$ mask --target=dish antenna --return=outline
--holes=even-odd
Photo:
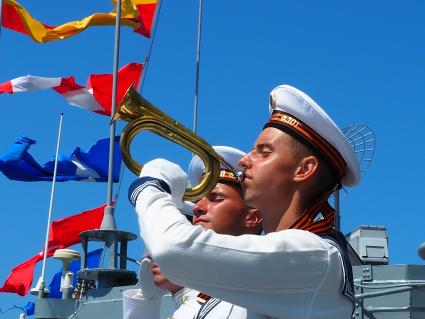
[[[421,258],[425,260],[425,242],[421,244],[418,249],[418,254]]]
[[[368,126],[364,125],[350,125],[342,129],[343,133],[347,139],[357,158],[360,166],[360,170],[362,174],[366,173],[373,159],[375,150],[375,136],[372,130]]]
[[[369,167],[373,159],[375,150],[375,141],[376,143],[374,132],[367,126],[363,124],[354,124],[343,128],[342,131],[344,135],[347,139],[359,163],[361,175],[365,174]],[[340,230],[340,196],[339,189],[333,193],[334,198],[335,214],[335,228]],[[348,191],[344,188],[342,188],[347,195]]]

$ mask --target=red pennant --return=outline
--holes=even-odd
[[[56,249],[65,248],[80,242],[79,232],[80,232],[99,228],[103,218],[105,205],[100,206],[100,207],[80,213],[75,215],[54,221],[51,223],[48,245],[48,257],[52,256]],[[32,283],[33,278],[34,268],[37,262],[43,259],[43,251],[12,269],[11,273],[6,280],[4,284],[0,289],[0,292],[5,292],[16,293],[22,296],[26,295],[29,291]]]

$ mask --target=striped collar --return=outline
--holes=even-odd
[[[331,232],[334,227],[335,221],[335,210],[332,208],[327,199],[330,194],[328,193],[323,199],[317,202],[303,213],[288,229],[298,229],[308,231],[313,233],[317,235],[322,235]]]

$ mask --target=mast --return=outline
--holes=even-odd
[[[197,128],[197,124],[198,102],[199,80],[200,55],[201,47],[201,43],[202,21],[202,0],[198,0],[198,30],[197,41],[196,62],[195,84],[194,105],[193,126],[193,132],[195,132],[196,134]]]
[[[116,125],[115,121],[113,121],[113,117],[115,113],[116,107],[117,84],[118,80],[119,49],[120,39],[120,31],[121,9],[121,0],[117,0],[116,9],[116,22],[115,27],[114,50],[113,75],[112,100],[111,107],[110,135],[109,156],[108,176],[107,197],[107,205],[105,208],[104,215],[101,226],[101,229],[105,229],[116,230],[116,225],[114,215],[114,207],[112,203],[113,183],[114,152],[114,144]]]
[[[119,57],[120,39],[121,5],[122,1],[117,0],[116,5],[116,16],[114,46],[113,81],[111,109],[110,134],[108,175],[107,201],[102,222],[100,229],[84,232],[80,234],[82,241],[83,251],[82,264],[85,269],[87,265],[88,241],[103,241],[106,247],[108,256],[108,265],[107,269],[90,270],[86,269],[82,276],[91,277],[95,272],[98,279],[99,287],[108,287],[115,285],[127,285],[134,284],[137,280],[136,274],[132,271],[126,270],[127,256],[127,242],[138,237],[134,234],[129,232],[117,230],[114,214],[115,208],[113,200],[113,179],[114,157],[115,137],[116,125],[113,119],[117,106],[116,100],[117,98]],[[115,270],[114,276],[110,270]]]

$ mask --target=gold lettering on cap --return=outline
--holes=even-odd
[[[293,126],[297,126],[301,123],[295,119],[289,116],[285,115],[282,118],[282,120]]]
[[[280,113],[277,113],[273,114],[270,120],[275,121],[283,122],[289,125],[296,127],[300,125],[300,122],[294,118],[285,114]]]
[[[220,177],[222,177],[235,178],[234,174],[231,172],[229,172],[225,170],[221,170],[220,173]]]

